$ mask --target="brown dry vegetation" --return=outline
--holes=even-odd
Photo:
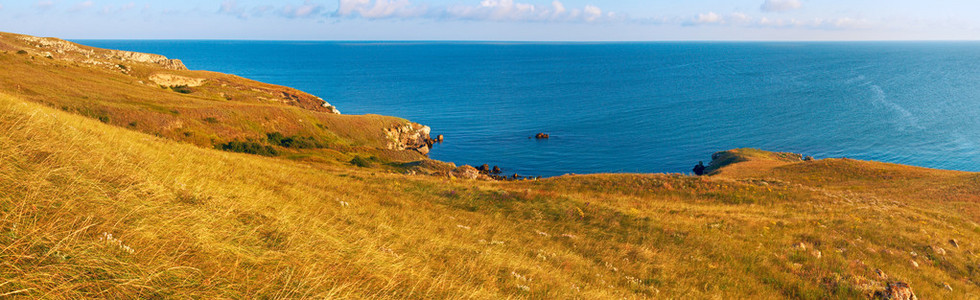
[[[741,149],[722,153],[712,176],[698,177],[676,174],[604,174],[556,177],[535,181],[491,182],[396,174],[389,168],[365,168],[223,152],[189,143],[179,135],[157,134],[155,127],[132,128],[43,101],[50,98],[84,107],[85,100],[115,87],[131,99],[103,105],[125,113],[146,110],[144,103],[190,110],[234,107],[241,123],[263,118],[263,110],[303,115],[309,111],[277,104],[240,103],[190,99],[168,90],[115,83],[126,78],[93,70],[88,80],[64,79],[62,87],[27,84],[6,72],[26,72],[24,68],[9,68],[6,63],[32,65],[31,61],[7,49],[0,64],[0,172],[0,298],[158,298],[565,298],[576,299],[647,298],[864,298],[890,281],[908,281],[921,299],[971,299],[980,293],[980,174],[937,170],[845,159],[800,161],[787,154]],[[342,128],[361,118],[345,116],[328,128],[342,132],[366,129]],[[10,84],[19,84],[45,97],[9,91]],[[76,96],[47,95],[79,89]],[[364,144],[370,144],[372,133],[364,133]]]

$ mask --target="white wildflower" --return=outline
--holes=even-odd
[[[518,273],[515,272],[517,271],[512,271],[511,274],[514,277],[522,281],[529,282],[532,280]]]
[[[98,240],[114,246],[127,253],[132,254],[136,251],[130,247],[124,244],[121,240],[114,238],[111,233],[103,232],[101,236],[100,236]]]

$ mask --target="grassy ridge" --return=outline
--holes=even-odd
[[[155,64],[126,61],[70,51],[57,52],[55,48],[27,41],[24,36],[0,32],[0,83],[0,92],[99,120],[105,123],[206,147],[212,147],[233,141],[265,143],[267,134],[277,132],[289,136],[310,137],[328,146],[319,151],[290,151],[300,157],[320,162],[345,162],[353,158],[352,153],[377,156],[392,161],[414,161],[425,157],[414,151],[389,151],[384,130],[411,123],[405,119],[374,115],[340,115],[327,112],[319,105],[324,102],[314,96],[291,88],[262,83],[231,75],[202,71],[172,70]],[[176,76],[201,80],[201,86],[180,88],[158,84],[153,79],[159,75]],[[63,42],[78,48],[95,52],[110,51]]]
[[[910,282],[921,298],[970,298],[980,292],[976,241],[980,240],[975,198],[978,175],[847,160],[789,163],[765,170],[755,170],[756,177],[691,177],[679,175],[598,175],[558,177],[534,182],[480,182],[393,174],[215,151],[138,133],[3,95],[0,103],[0,193],[0,295],[49,298],[185,296],[189,297],[462,298],[635,298],[656,297],[861,298],[891,279]],[[951,187],[932,190],[919,188],[927,183]],[[881,269],[889,279],[879,278],[875,269]],[[879,186],[892,181],[911,183]]]

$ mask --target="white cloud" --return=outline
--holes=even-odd
[[[395,18],[409,19],[418,18],[449,20],[462,20],[512,22],[593,22],[609,19],[619,18],[618,14],[610,13],[603,14],[602,8],[588,4],[582,8],[567,8],[562,2],[555,0],[549,5],[542,5],[518,2],[511,0],[482,0],[478,3],[463,5],[459,4],[447,6],[433,7],[424,4],[420,5],[415,4],[408,0],[339,0],[339,6],[334,15],[342,17],[374,19]]]
[[[219,12],[229,14],[236,14],[241,13],[242,9],[238,6],[238,4],[236,0],[226,0],[221,3],[219,10]]]
[[[340,0],[338,9],[334,15],[345,17],[360,17],[370,19],[393,18],[405,18],[422,16],[427,13],[427,8],[414,6],[407,0]]]
[[[784,12],[798,9],[802,7],[802,3],[798,0],[765,0],[765,2],[761,5],[760,9],[765,12]]]
[[[830,30],[853,29],[867,29],[871,28],[873,24],[869,21],[864,19],[857,19],[845,17],[837,18],[817,18],[807,19],[783,18],[770,18],[766,17],[756,18],[746,14],[737,12],[723,15],[712,12],[697,15],[681,22],[682,25],[689,26],[705,26],[709,25],[724,26],[751,27],[782,28],[797,28]],[[660,19],[665,23],[673,23],[668,19]]]
[[[584,17],[586,21],[591,22],[595,21],[596,20],[601,17],[602,17],[602,10],[599,8],[595,6],[591,5],[586,5],[584,9]]]
[[[689,24],[693,25],[704,24],[721,24],[725,22],[724,18],[716,13],[712,12],[698,14],[695,18],[691,20]]]
[[[78,12],[90,8],[94,5],[94,1],[84,1],[76,4],[68,11],[73,12]]]
[[[41,10],[46,10],[51,8],[54,6],[54,2],[49,0],[43,0],[35,2],[34,7]]]
[[[617,17],[615,13],[603,14],[602,8],[592,5],[587,5],[580,9],[575,8],[569,9],[561,2],[556,0],[549,5],[539,5],[527,3],[516,2],[512,0],[482,0],[479,6],[467,5],[450,6],[437,14],[449,19],[488,21],[519,21],[542,22],[594,22]]]
[[[292,5],[286,5],[280,10],[280,14],[288,18],[303,18],[316,16],[323,11],[323,6],[318,4],[314,4],[309,1],[305,1],[303,5],[294,6]]]
[[[129,11],[135,8],[136,4],[134,2],[130,2],[120,6],[118,8],[112,5],[105,5],[99,10],[99,14],[104,15],[112,15],[121,13]]]

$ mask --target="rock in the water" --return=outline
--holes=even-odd
[[[436,142],[441,143],[444,141],[444,136],[440,134],[441,135],[437,135]]]
[[[490,172],[490,168],[488,164],[484,164],[481,166],[476,168],[480,173],[484,173],[485,174]]]
[[[887,289],[883,291],[879,291],[875,293],[875,299],[888,300],[918,300],[912,289],[907,283],[901,282],[895,282],[893,283],[889,283]]]
[[[700,176],[705,174],[706,166],[704,166],[703,161],[699,161],[699,163],[694,167],[692,171],[693,171],[695,175]]]
[[[503,172],[499,166],[494,166],[491,171],[492,174],[499,174]]]
[[[455,177],[467,179],[476,179],[480,176],[480,172],[474,167],[468,165],[464,165],[457,168],[452,172]]]
[[[537,133],[535,136],[536,139],[549,139],[550,137],[550,135],[545,133]]]

